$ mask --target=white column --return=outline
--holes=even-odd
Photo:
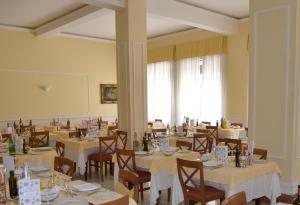
[[[130,138],[133,134],[133,132],[137,132],[140,137],[145,130],[147,125],[147,84],[146,71],[147,61],[146,63],[147,55],[146,24],[146,0],[127,0],[127,8],[116,10],[116,34],[117,38],[116,42],[117,50],[117,72],[118,94],[118,110],[119,128],[129,132],[129,148],[132,144]]]

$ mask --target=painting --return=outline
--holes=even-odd
[[[102,104],[116,104],[117,102],[117,85],[115,84],[100,84],[101,103]]]

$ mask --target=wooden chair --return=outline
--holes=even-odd
[[[121,183],[127,189],[126,192],[119,186],[115,186],[115,191],[119,193],[124,195],[128,195],[136,201],[136,203],[138,203],[139,193],[138,195],[139,189],[139,185],[138,176],[137,174],[133,172],[128,170],[120,169],[119,172],[119,183]]]
[[[155,122],[161,122],[162,123],[163,122],[162,119],[155,119]]]
[[[161,128],[163,129],[152,129],[153,137],[156,138],[157,138],[157,134],[166,133],[167,131],[167,129],[165,128]]]
[[[205,133],[194,133],[193,140],[193,151],[199,152],[200,154],[204,154],[210,152],[212,143],[212,141],[209,136],[209,134]]]
[[[202,121],[201,123],[205,124],[210,126],[211,124],[211,122],[207,121]]]
[[[264,149],[256,148],[254,148],[253,153],[254,155],[258,155],[259,157],[259,159],[263,160],[267,160],[267,155],[268,151]]]
[[[56,151],[58,155],[58,156],[63,157],[64,157],[65,153],[65,144],[61,142],[57,141],[56,142]]]
[[[220,143],[224,143],[228,148],[228,153],[229,155],[233,155],[234,151],[235,152],[237,146],[238,148],[242,153],[242,145],[241,140],[237,139],[221,138],[217,138],[216,141],[217,146]]]
[[[231,123],[231,126],[238,126],[242,128],[243,127],[243,123]]]
[[[11,136],[11,134],[2,134],[2,142],[4,143],[8,142],[8,140]]]
[[[124,196],[115,200],[108,202],[100,204],[102,205],[129,205],[129,196],[127,195],[125,196]]]
[[[151,127],[153,127],[153,122],[148,122],[147,125]]]
[[[111,171],[113,169],[112,158],[114,153],[115,153],[117,146],[117,137],[115,136],[109,136],[105,137],[99,137],[99,152],[97,153],[92,154],[88,156],[88,161],[86,165],[86,175],[87,173],[87,168],[89,171],[89,176],[91,179],[91,168],[95,166],[96,173],[100,167],[100,177],[101,181],[104,181],[103,170],[103,165],[105,165],[105,175],[107,175],[107,171],[106,162],[110,162],[110,167]],[[86,178],[87,180],[87,175]]]
[[[31,133],[31,137],[29,139],[29,145],[31,148],[44,147],[48,147],[49,145],[49,131],[40,131],[38,132],[33,132]]]
[[[117,132],[115,133],[118,138],[118,144],[118,148],[123,149],[125,149],[127,144],[127,136],[128,132],[124,131],[123,131],[117,130],[119,131],[115,131]],[[119,144],[119,142],[120,142],[122,143]]]
[[[186,147],[189,149],[187,150],[192,150],[192,143],[187,141],[185,141],[177,140],[176,143],[176,147],[180,147],[178,148],[182,149],[182,147]]]
[[[223,201],[221,205],[247,205],[246,195],[244,191],[237,193],[227,198]]]
[[[58,172],[62,173],[71,177],[73,177],[76,172],[76,163],[73,161],[67,158],[63,157],[55,157],[54,164],[54,170]]]
[[[205,186],[204,183],[203,165],[201,161],[190,161],[177,158],[177,169],[180,183],[183,191],[184,199],[184,203],[185,205],[189,205],[190,201],[195,202],[201,202],[202,205],[208,203],[206,202],[213,201],[219,199],[220,199],[221,203],[224,199],[225,195],[224,191],[221,191],[215,188],[209,186]],[[186,171],[186,169],[189,169],[189,172]],[[200,184],[199,182],[200,179]]]
[[[114,135],[115,131],[116,132],[118,128],[119,127],[115,125],[113,126],[108,126],[108,136],[110,136]]]
[[[79,131],[71,131],[73,132],[69,132],[69,138],[80,138],[80,134],[81,135]]]
[[[151,173],[147,171],[145,171],[137,170],[135,160],[135,154],[133,150],[125,150],[117,149],[116,152],[118,166],[120,170],[128,170],[137,174],[138,177],[139,191],[141,194],[141,199],[143,202],[143,192],[150,189],[150,187],[144,188],[142,184],[147,183],[151,181]]]
[[[217,138],[219,136],[218,133],[218,127],[216,126],[206,126],[206,129],[209,130],[209,137],[213,138]]]

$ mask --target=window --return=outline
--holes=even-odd
[[[173,61],[167,61],[163,62],[148,64],[147,69],[147,87],[148,93],[147,91],[148,97],[148,120],[153,121],[156,119],[162,119],[164,123],[171,123],[172,107],[172,102],[173,68]]]
[[[209,56],[182,59],[177,61],[174,67],[172,61],[155,63],[148,65],[148,120],[152,121],[157,118],[162,119],[164,123],[181,124],[185,115],[192,119],[196,119],[214,122],[216,120],[220,119],[222,115],[223,97],[223,55],[213,55]]]

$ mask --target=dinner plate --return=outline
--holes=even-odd
[[[151,152],[141,151],[135,151],[135,155],[140,156],[147,156],[153,154]]]
[[[179,148],[178,153],[185,153],[192,152],[190,150],[186,149],[180,149]]]
[[[82,192],[88,192],[96,190],[102,187],[101,186],[100,184],[88,183],[83,183],[81,184],[74,185],[70,186],[72,187],[72,190]]]
[[[210,160],[212,161],[209,161],[203,162],[203,165],[206,167],[218,167],[223,165],[222,162],[214,161]]]
[[[31,151],[50,151],[54,149],[51,147],[39,147],[37,148],[31,148]]]
[[[42,165],[33,165],[29,166],[29,169],[33,172],[42,172],[49,171],[49,167]]]

